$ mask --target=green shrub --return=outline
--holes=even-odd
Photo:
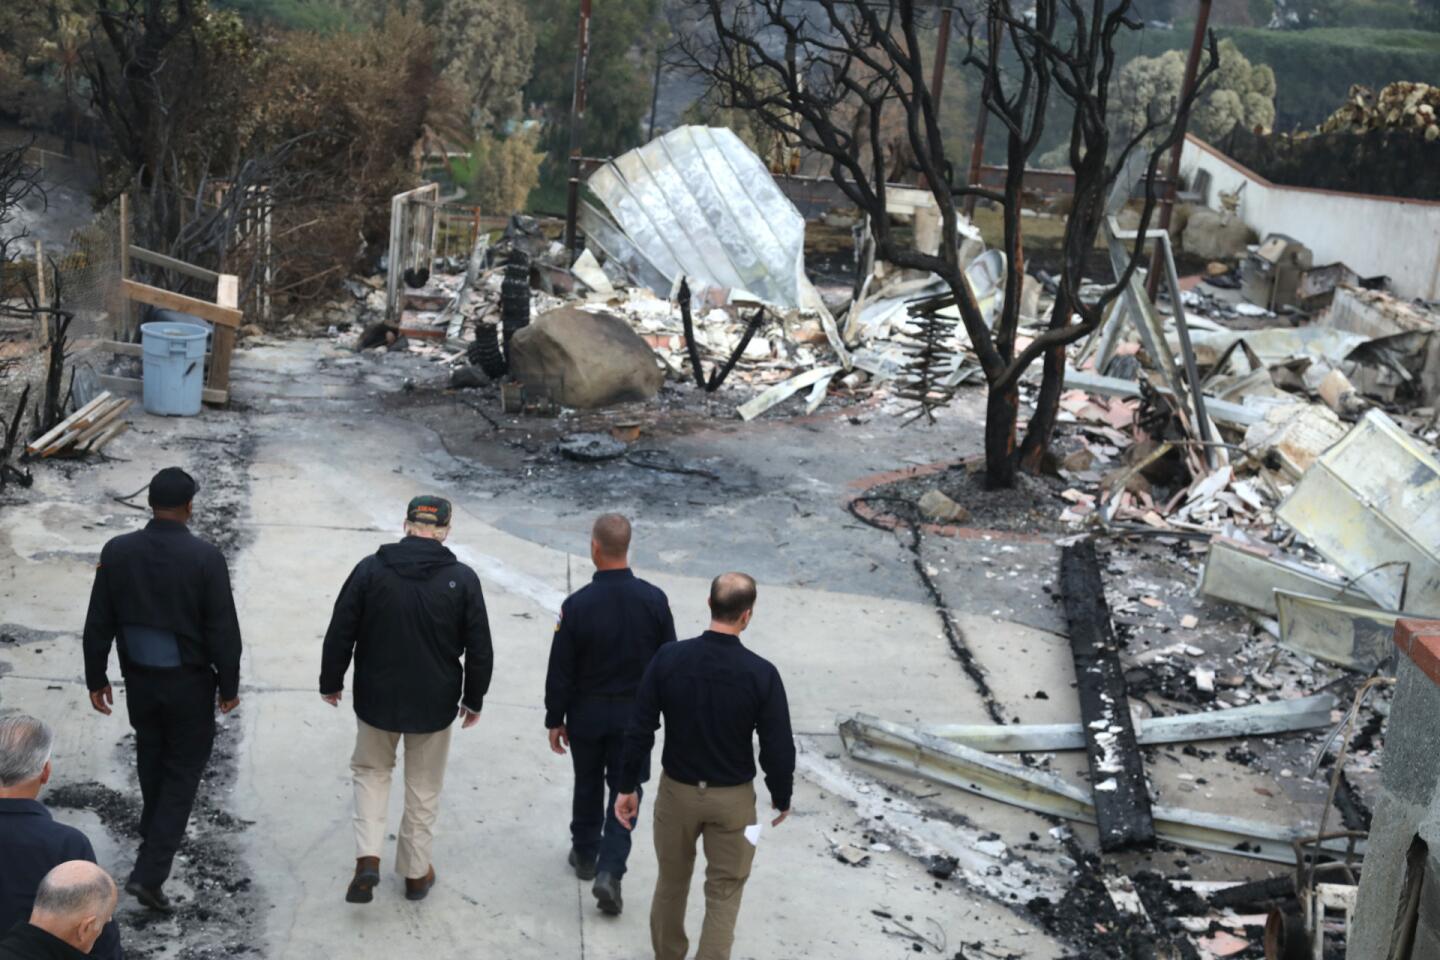
[[[1276,78],[1276,130],[1291,130],[1316,126],[1329,116],[1345,99],[1351,85],[1362,84],[1377,89],[1396,81],[1434,82],[1440,75],[1440,33],[1411,29],[1340,27],[1305,30],[1273,30],[1257,28],[1220,28],[1215,31],[1220,39],[1232,39],[1250,63],[1270,65]],[[1177,23],[1174,31],[1142,30],[1123,39],[1128,56],[1157,56],[1171,49],[1187,50],[1194,23]]]

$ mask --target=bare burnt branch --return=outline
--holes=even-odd
[[[1131,0],[1039,0],[1023,12],[1013,0],[986,0],[957,9],[961,64],[979,80],[981,105],[1005,139],[1007,160],[1001,187],[958,182],[941,133],[938,108],[928,82],[933,5],[912,0],[817,0],[801,5],[781,0],[690,0],[697,28],[677,43],[680,58],[730,107],[746,111],[762,125],[823,159],[834,182],[872,225],[876,257],[899,266],[935,273],[950,290],[921,309],[927,316],[954,306],[991,391],[985,443],[992,482],[1002,482],[1019,455],[1015,442],[1018,380],[1037,359],[1045,358],[1041,406],[1054,402],[1063,373],[1063,348],[1093,330],[1135,271],[1143,240],[1131,245],[1125,269],[1096,305],[1078,297],[1086,261],[1104,224],[1106,200],[1132,152],[1149,150],[1142,233],[1155,209],[1154,182],[1159,159],[1180,134],[1173,118],[1158,117],[1116,143],[1108,122],[1111,87],[1118,73],[1116,37],[1139,26]],[[1075,177],[1074,203],[1065,227],[1059,297],[1047,329],[1018,350],[1019,297],[1024,267],[1022,206],[1025,168],[1043,140],[1053,100],[1062,98],[1069,107],[1066,148]],[[989,327],[958,262],[959,216],[955,202],[962,197],[979,197],[999,207],[1008,268],[1001,308]],[[887,216],[887,174],[898,172],[929,188],[941,213],[943,239],[938,252],[922,251],[896,236]],[[931,349],[921,351],[911,396],[922,405],[945,401],[936,390],[941,322],[927,327]],[[1023,450],[1048,443],[1047,419],[1038,410]],[[1212,37],[1210,61],[1200,80],[1212,75],[1216,58]],[[1176,113],[1182,117],[1193,103],[1193,93]]]
[[[766,311],[761,306],[748,319],[746,328],[730,355],[722,366],[713,370],[705,385],[706,392],[713,392],[721,386],[734,368],[757,332],[763,324],[767,316]]]

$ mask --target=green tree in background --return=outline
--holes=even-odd
[[[1267,65],[1254,65],[1244,57],[1233,41],[1227,39],[1219,43],[1219,69],[1206,85],[1191,114],[1189,130],[1202,139],[1215,142],[1237,127],[1271,129],[1275,122],[1276,81],[1274,71]],[[1115,114],[1120,129],[1127,133],[1140,130],[1154,113],[1172,111],[1179,99],[1187,54],[1173,49],[1157,57],[1142,57],[1132,60],[1122,68]]]
[[[613,156],[639,145],[645,135],[640,123],[650,106],[659,0],[604,0],[595,4],[590,29],[587,108],[581,147],[586,156]],[[536,33],[535,69],[525,89],[526,100],[537,109],[545,123],[541,144],[546,153],[539,192],[531,198],[531,206],[554,211],[562,208],[569,140],[569,115],[572,97],[579,0],[532,0],[526,6]]]
[[[520,0],[444,0],[437,18],[437,35],[440,39],[440,58],[444,65],[443,76],[461,90],[472,133],[476,134],[513,118],[521,112],[521,89],[531,74],[535,36]]]
[[[484,213],[504,215],[525,209],[529,194],[538,185],[540,165],[544,155],[538,149],[539,134],[538,125],[525,125],[503,139],[487,132],[478,137],[471,145],[467,157],[455,159],[448,165],[455,182],[466,189],[467,202],[478,205]]]
[[[94,0],[25,0],[21,2],[0,2],[0,114],[23,125],[65,132],[68,153],[88,93],[83,89],[79,57],[89,19],[94,14]]]

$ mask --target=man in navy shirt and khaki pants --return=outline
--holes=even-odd
[[[673,618],[664,592],[634,575],[627,562],[632,528],[626,517],[612,513],[599,517],[592,528],[591,555],[597,569],[592,582],[565,600],[553,638],[546,683],[546,723],[551,750],[561,755],[569,745],[575,773],[569,861],[580,880],[594,880],[592,891],[602,912],[617,916],[623,908],[621,885],[631,847],[630,831],[614,820],[613,806],[621,776],[625,735],[636,691],[654,652],[676,639]],[[637,774],[640,782],[648,778],[648,768]],[[606,802],[606,784],[612,787],[610,801]]]
[[[659,870],[650,919],[655,960],[683,960],[690,946],[683,921],[699,838],[703,838],[706,858],[706,910],[695,960],[729,960],[743,888],[749,876],[758,838],[752,736],[759,735],[760,757],[778,826],[790,813],[795,756],[785,689],[774,666],[742,645],[739,637],[751,621],[756,595],[755,580],[743,573],[726,573],[712,581],[709,601],[712,617],[710,629],[696,639],[665,645],[655,654],[641,682],[627,738],[624,769],[614,813],[623,825],[633,826],[638,810],[637,788],[663,714],[666,733],[661,778],[654,809],[654,840]]]

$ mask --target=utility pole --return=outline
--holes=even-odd
[[[581,146],[581,139],[586,101],[586,73],[589,47],[592,0],[580,0],[574,83],[570,121],[570,133],[566,213],[565,245],[573,260],[576,244]]]
[[[952,22],[953,11],[951,7],[945,6],[941,12],[937,45],[931,83],[931,92],[937,113],[941,102]]]
[[[662,53],[657,46],[655,67],[652,85],[652,97],[646,142],[654,138],[658,103],[659,85],[661,77],[662,59]]]
[[[972,148],[967,178],[967,186],[974,187],[978,186],[980,179],[989,109],[985,101],[985,95],[983,90],[972,144]],[[972,193],[964,197],[962,211],[968,219],[973,219],[977,196]]]
[[[974,133],[969,167],[967,175],[967,186],[973,188],[978,186],[980,181],[989,111],[987,100],[990,93],[990,81],[988,73],[981,90],[979,109]],[[999,46],[1003,40],[1003,31],[992,21],[989,25],[989,42],[997,58]],[[972,193],[966,195],[963,201],[962,211],[966,218],[972,220],[977,200],[976,195]]]
[[[1204,49],[1212,0],[1199,0],[1199,9],[1181,88],[1181,109],[1176,119],[1178,137],[1172,149],[1164,184],[1158,226],[1159,230],[1168,231],[1176,195],[1181,160],[1190,113],[1189,106],[1198,73],[1200,58]],[[1158,241],[1154,247],[1147,277],[1147,294],[1153,303],[1158,291],[1162,269],[1163,252]]]

